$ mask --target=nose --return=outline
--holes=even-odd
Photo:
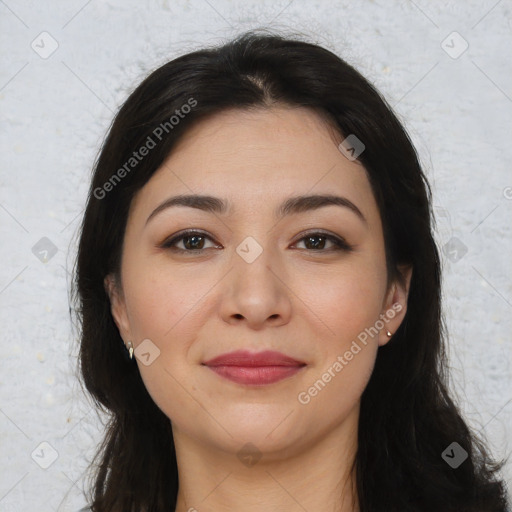
[[[246,323],[249,328],[259,330],[269,326],[276,327],[284,325],[290,321],[292,306],[291,298],[293,294],[286,280],[285,273],[273,256],[272,251],[265,249],[255,261],[248,263],[236,254],[234,255],[233,268],[223,281],[224,290],[222,294],[221,315],[224,321],[231,324],[239,324]]]

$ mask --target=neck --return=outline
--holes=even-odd
[[[321,510],[327,512],[359,512],[353,465],[357,448],[357,430],[358,410],[354,410],[341,424],[306,445],[288,447],[281,450],[262,454],[259,460],[246,457],[243,464],[237,455],[237,450],[229,452],[201,444],[173,426],[179,476],[178,500],[175,512],[220,512],[238,510],[246,512],[267,512],[271,510],[285,510],[289,512],[299,512]]]

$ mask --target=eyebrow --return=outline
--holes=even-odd
[[[275,217],[279,219],[285,216],[315,210],[324,207],[333,205],[343,207],[348,209],[357,215],[362,222],[369,224],[366,219],[358,207],[351,201],[345,197],[327,194],[322,195],[308,195],[292,197],[284,201],[278,208],[275,213]],[[154,209],[146,220],[146,224],[157,215],[168,208],[180,206],[193,208],[220,215],[227,214],[230,204],[226,201],[215,196],[191,194],[192,195],[180,195],[168,198]]]

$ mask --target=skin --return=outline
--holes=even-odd
[[[146,338],[161,352],[148,366],[136,359],[142,378],[151,396],[172,423],[180,480],[177,512],[242,510],[250,512],[322,510],[341,512],[359,510],[351,465],[356,452],[360,397],[370,377],[379,347],[390,341],[385,331],[395,332],[404,318],[411,270],[402,268],[406,283],[388,282],[380,215],[364,167],[357,161],[349,161],[336,146],[342,139],[312,110],[283,106],[247,111],[232,110],[217,114],[193,127],[131,203],[124,244],[119,285],[110,275],[104,280],[111,299],[113,317],[125,342],[132,341],[135,349]],[[201,363],[213,357],[237,349],[280,351],[307,364],[299,373],[276,383],[259,387],[238,384],[222,378]],[[356,337],[396,304],[402,307],[361,349],[306,405],[298,400],[299,393],[306,391],[349,349]],[[274,210],[287,198],[305,194],[336,194],[351,200],[363,214],[365,223],[349,208],[332,205],[275,219]],[[145,223],[155,207],[171,196],[190,193],[211,195],[230,201],[230,210],[224,215],[181,206],[165,209]],[[183,254],[159,246],[173,235],[190,227],[207,233],[202,253]],[[344,238],[355,249],[334,251],[332,242],[315,238],[320,250],[302,238],[313,229]],[[248,263],[235,250],[250,235],[264,250],[254,262]],[[238,454],[247,454],[246,442],[253,444],[261,458],[242,461]],[[185,249],[186,239],[177,240],[176,247]]]

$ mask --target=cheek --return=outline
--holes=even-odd
[[[135,338],[139,341],[145,338],[150,338],[163,349],[168,350],[169,340],[178,339],[185,339],[183,330],[189,330],[194,324],[194,320],[201,311],[201,300],[207,290],[211,288],[210,279],[197,273],[182,271],[178,269],[162,268],[158,266],[146,267],[138,270],[133,279],[127,281],[127,301],[130,324]]]
[[[381,311],[383,279],[378,272],[374,273],[368,271],[359,273],[351,271],[339,277],[334,285],[332,278],[328,285],[322,287],[322,291],[316,287],[311,290],[311,308],[328,328],[323,336],[317,338],[317,348],[318,359],[306,381],[295,399],[307,423],[307,418],[323,418],[322,424],[304,426],[320,435],[323,430],[344,421],[357,405],[372,373],[378,349],[377,337],[371,328],[378,319]]]
[[[365,265],[355,264],[341,267],[335,272],[331,269],[315,273],[313,278],[296,280],[295,289],[299,297],[303,297],[311,318],[317,317],[322,320],[323,332],[329,341],[330,351],[342,349],[344,345],[348,344],[367,328],[374,325],[380,314],[385,290],[386,277],[384,268],[376,262],[369,262]]]
[[[135,267],[127,265],[124,282],[129,320],[136,350],[139,343],[148,338],[156,347],[155,352],[159,355],[147,366],[142,363],[142,358],[136,361],[146,388],[159,407],[171,416],[190,407],[190,396],[182,388],[191,386],[190,391],[194,392],[194,384],[189,378],[190,351],[206,318],[214,314],[208,307],[208,292],[215,283],[211,270],[202,272],[197,270],[173,268],[169,266],[156,265]]]
[[[302,404],[307,402],[312,412],[330,416],[333,421],[345,416],[357,403],[368,382],[372,372],[378,348],[376,330],[372,329],[379,318],[385,289],[386,279],[385,268],[374,260],[368,260],[367,264],[348,265],[335,274],[322,275],[317,273],[314,280],[304,281],[300,292],[307,298],[309,324],[316,318],[320,318],[324,327],[322,331],[323,335],[317,338],[317,350],[318,358],[304,389]]]
[[[199,279],[188,276],[188,280],[178,272],[169,277],[169,272],[154,268],[138,274],[137,281],[131,283],[128,307],[132,332],[137,344],[146,339],[154,343],[157,356],[149,365],[145,365],[142,358],[136,360],[144,385],[155,403],[168,417],[181,424],[182,418],[202,414],[201,408],[194,409],[196,402],[189,397],[196,392],[196,387],[190,378],[187,360],[200,323],[201,305],[201,298],[209,287]]]

